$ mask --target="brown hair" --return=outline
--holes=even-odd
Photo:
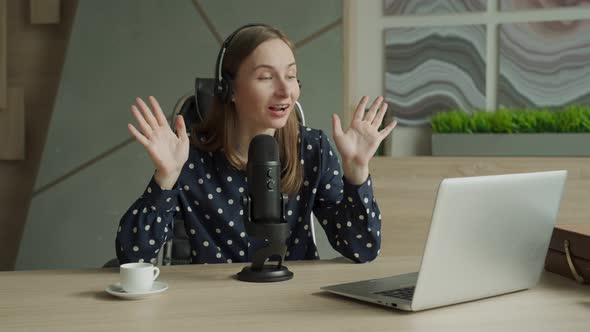
[[[192,128],[192,141],[198,148],[208,152],[212,152],[222,148],[226,158],[232,167],[243,170],[247,167],[238,157],[236,147],[232,145],[235,139],[237,124],[237,116],[235,106],[232,102],[225,104],[215,97],[212,104],[212,108],[207,114],[204,122]],[[282,167],[281,184],[281,191],[290,194],[298,193],[302,183],[303,169],[300,162],[298,141],[299,131],[297,116],[295,112],[291,112],[285,126],[276,130],[275,136],[278,142],[280,159]],[[239,67],[248,56],[261,44],[266,41],[277,38],[282,40],[294,51],[294,45],[283,32],[273,27],[262,25],[244,28],[234,36],[225,52],[222,71],[235,78]]]

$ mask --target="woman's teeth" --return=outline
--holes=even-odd
[[[274,111],[281,111],[281,112],[285,111],[288,107],[288,105],[274,105],[276,106],[271,106],[270,109]]]

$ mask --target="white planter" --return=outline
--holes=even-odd
[[[435,156],[590,156],[590,133],[534,133],[528,134],[525,133],[521,134],[432,134],[432,155]]]

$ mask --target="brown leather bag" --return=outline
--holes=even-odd
[[[556,273],[582,283],[590,284],[590,224],[570,224],[568,225],[558,225],[554,228],[547,256],[545,262],[545,270]]]

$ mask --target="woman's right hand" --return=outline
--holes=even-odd
[[[163,113],[159,104],[155,97],[151,96],[148,99],[151,105],[151,109],[141,98],[137,97],[135,101],[137,105],[131,105],[131,111],[138,124],[139,130],[129,123],[128,128],[130,132],[135,138],[140,143],[145,147],[156,168],[155,181],[164,189],[171,189],[176,182],[184,165],[188,158],[189,150],[189,141],[183,117],[179,115],[175,118],[175,125],[176,133],[174,133],[170,127],[166,118]]]

